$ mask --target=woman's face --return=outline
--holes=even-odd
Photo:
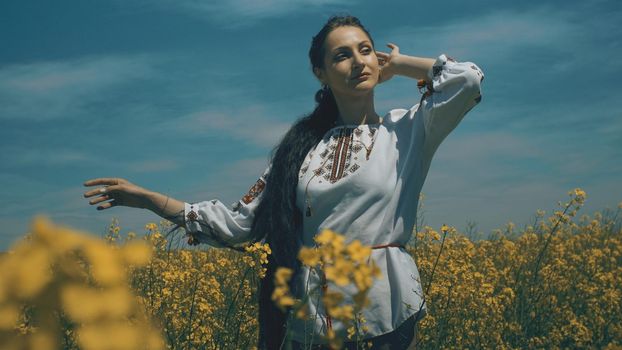
[[[314,72],[320,81],[330,87],[334,95],[344,95],[357,96],[368,94],[378,82],[379,74],[379,62],[371,42],[365,32],[358,27],[352,26],[342,26],[335,29],[328,34],[324,44],[324,68],[320,69],[314,68]]]

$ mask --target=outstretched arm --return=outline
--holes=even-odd
[[[96,197],[88,202],[92,205],[101,203],[96,209],[102,210],[117,206],[126,206],[147,209],[185,229],[189,239],[188,244],[207,243],[214,246],[228,247],[251,240],[251,228],[253,223],[255,210],[258,206],[264,189],[269,167],[251,188],[233,207],[229,207],[216,199],[194,203],[183,202],[156,192],[147,190],[124,179],[118,178],[101,178],[89,180],[84,183],[85,186],[104,185],[84,193],[85,197]]]
[[[122,178],[98,178],[85,181],[84,186],[100,186],[99,188],[93,189],[84,193],[84,198],[95,197],[88,202],[92,205],[101,203],[96,209],[103,210],[118,206],[124,206],[138,208],[147,209],[164,218],[176,224],[184,226],[184,202],[175,199],[157,192],[151,191],[136,185]]]
[[[177,225],[184,226],[185,222],[184,213],[184,202],[178,200],[166,195],[156,192],[149,191],[146,196],[148,205],[146,209],[150,210],[161,217],[170,221]]]

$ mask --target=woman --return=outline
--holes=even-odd
[[[434,153],[442,141],[456,126],[467,112],[481,100],[480,83],[484,77],[482,71],[472,62],[458,62],[443,54],[434,59],[402,55],[396,45],[390,43],[391,53],[377,52],[371,37],[356,17],[348,16],[333,16],[313,39],[309,53],[313,73],[323,86],[315,95],[317,105],[312,113],[296,121],[273,151],[270,164],[246,195],[231,209],[216,199],[192,204],[141,188],[123,179],[102,178],[86,181],[85,186],[105,185],[85,193],[100,210],[122,205],[148,209],[184,228],[191,244],[206,243],[223,247],[253,240],[265,240],[272,248],[267,278],[263,279],[260,291],[260,348],[276,349],[282,346],[286,324],[296,347],[310,342],[319,343],[329,327],[343,334],[343,324],[330,321],[325,314],[319,298],[309,297],[310,314],[318,316],[306,321],[288,318],[272,304],[273,274],[278,266],[290,267],[296,271],[290,287],[300,297],[322,283],[320,276],[301,265],[296,258],[301,245],[312,246],[314,236],[326,227],[373,247],[372,257],[384,276],[376,281],[368,295],[372,303],[363,311],[368,329],[364,337],[373,343],[373,348],[396,349],[414,348],[416,322],[427,313],[417,267],[404,247],[414,227],[419,196]],[[428,87],[420,101],[409,109],[393,109],[381,117],[374,108],[374,87],[391,79],[395,74],[418,79],[420,87]]]

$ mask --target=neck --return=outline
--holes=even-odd
[[[380,123],[381,119],[375,111],[374,105],[373,90],[369,95],[359,96],[335,96],[335,100],[339,111],[339,115],[336,121],[336,125],[344,125],[353,124],[355,125]]]

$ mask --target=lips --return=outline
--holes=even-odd
[[[363,73],[359,75],[354,77],[353,79],[355,80],[358,79],[365,77],[368,77],[372,74],[368,73]]]

